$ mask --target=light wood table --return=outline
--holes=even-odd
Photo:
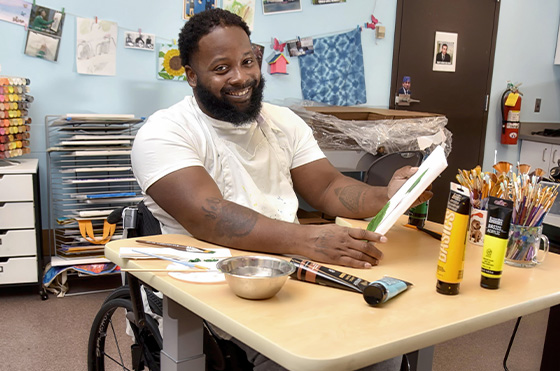
[[[520,268],[505,266],[500,288],[496,291],[480,288],[481,246],[467,245],[464,278],[457,296],[447,296],[436,293],[436,268],[440,242],[422,232],[402,226],[407,221],[404,216],[386,235],[389,241],[380,246],[385,255],[380,265],[368,270],[363,270],[337,266],[331,267],[371,281],[387,275],[412,282],[415,286],[379,307],[371,307],[364,300],[361,294],[289,279],[279,293],[271,299],[259,301],[245,300],[234,295],[227,284],[192,284],[175,279],[164,273],[141,272],[133,274],[164,294],[164,350],[162,354],[162,369],[180,370],[203,365],[201,317],[217,326],[290,370],[352,370],[402,354],[424,348],[528,314],[560,304],[560,256],[550,253],[543,264],[535,268]],[[121,240],[107,244],[105,251],[107,258],[124,268],[164,268],[168,261],[119,259],[118,253],[121,246],[141,246],[132,240]],[[213,246],[184,235],[160,235],[149,239],[206,247]],[[428,228],[441,233],[441,224],[426,223]],[[247,255],[252,253],[232,250],[233,255]],[[367,224],[362,221],[351,221],[354,225],[363,227]]]

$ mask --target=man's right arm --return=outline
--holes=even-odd
[[[220,245],[245,250],[269,253],[302,255],[320,262],[344,265],[359,268],[367,268],[377,264],[383,255],[374,245],[378,242],[384,242],[384,238],[378,234],[360,229],[341,227],[333,224],[317,226],[303,225],[270,219],[250,209],[224,199],[214,181],[202,166],[194,166],[178,170],[167,175],[157,181],[147,189],[147,194],[196,238]]]

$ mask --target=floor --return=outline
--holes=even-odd
[[[51,294],[47,301],[42,301],[34,288],[18,288],[0,288],[0,371],[39,370],[67,371],[87,370],[86,359],[87,344],[91,322],[106,296],[107,292],[57,298]],[[515,319],[490,328],[476,332],[439,344],[435,346],[433,371],[471,371],[503,370],[502,362],[515,324]],[[510,371],[539,371],[548,315],[548,309],[534,314],[523,317],[512,348],[507,365]],[[83,278],[80,282],[70,286],[70,293],[81,290],[90,290],[97,285]],[[118,279],[106,284],[118,286]]]

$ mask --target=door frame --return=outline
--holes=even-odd
[[[398,74],[399,56],[401,36],[401,29],[403,21],[403,9],[405,0],[397,0],[394,41],[391,80],[389,103],[389,109],[396,109],[395,100],[395,96],[398,89]],[[496,4],[494,16],[494,22],[489,59],[489,67],[486,84],[486,101],[483,116],[483,132],[487,131],[488,116],[490,100],[490,95],[494,65],[500,8],[500,0],[494,0]],[[479,153],[478,163],[482,166],[484,158],[486,134],[480,137],[480,147],[484,150]],[[501,119],[497,121],[502,122]]]

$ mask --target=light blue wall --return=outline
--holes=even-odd
[[[66,17],[58,62],[54,63],[23,55],[26,35],[23,27],[0,21],[0,34],[2,41],[0,52],[1,75],[26,76],[31,79],[31,94],[36,98],[29,111],[33,120],[31,137],[32,157],[39,158],[42,188],[43,222],[46,227],[46,162],[44,128],[44,115],[74,112],[109,113],[132,113],[138,116],[147,116],[156,110],[173,104],[192,91],[186,83],[157,80],[155,76],[156,66],[156,53],[122,48],[123,31],[141,28],[143,32],[156,34],[158,42],[169,42],[176,38],[184,22],[181,18],[182,0],[159,0],[113,1],[109,0],[62,2],[54,0],[43,0],[37,4],[57,9],[65,7]],[[521,117],[523,121],[559,122],[560,66],[552,66],[560,16],[560,0],[537,2],[529,0],[502,1],[490,104],[484,163],[483,169],[488,171],[493,163],[494,151],[498,150],[498,160],[517,161],[517,146],[503,146],[499,144],[499,101],[507,80],[521,81],[524,97]],[[344,32],[369,21],[372,12],[386,28],[386,39],[376,41],[374,32],[368,29],[362,33],[366,78],[367,106],[387,108],[389,99],[396,7],[396,0],[347,0],[348,3],[313,6],[310,0],[302,0],[302,11],[264,16],[258,0],[252,40],[266,46],[265,58],[272,52],[269,46],[272,37],[284,40],[307,36],[318,37]],[[119,26],[117,60],[117,75],[112,77],[77,75],[75,62],[76,16],[103,19],[117,22]],[[290,57],[289,76],[264,74],[267,78],[265,100],[277,102],[287,98],[301,99],[300,78],[297,59]],[[535,97],[543,98],[541,114],[532,113]]]
[[[66,15],[58,61],[55,63],[23,55],[26,33],[23,27],[0,21],[0,33],[2,40],[0,51],[1,75],[24,76],[31,80],[31,94],[36,98],[29,111],[33,121],[31,132],[31,157],[39,159],[42,189],[43,225],[46,226],[47,195],[45,127],[44,122],[45,115],[71,113],[132,113],[139,117],[148,115],[157,110],[173,104],[192,92],[186,82],[156,80],[156,53],[122,47],[124,30],[136,31],[141,28],[142,32],[156,34],[156,42],[168,43],[177,38],[182,24],[182,0],[161,0],[156,2],[147,0],[119,1],[107,0],[62,2],[53,0],[42,0],[36,4],[56,9],[65,8]],[[376,42],[374,30],[367,30],[362,33],[362,39],[366,72],[368,106],[387,107],[389,98],[396,0],[350,0],[346,3],[313,6],[310,0],[302,0],[302,11],[263,16],[261,3],[257,0],[256,13],[252,40],[265,46],[265,58],[271,54],[270,41],[273,36],[282,41],[298,37],[317,37],[345,32],[369,21],[375,7],[375,15],[387,29],[386,38]],[[76,34],[76,16],[114,21],[118,23],[117,75],[112,77],[81,75],[76,72],[75,54]],[[290,64],[288,68],[289,75],[269,75],[263,67],[267,82],[264,100],[277,102],[289,98],[301,99],[300,78],[297,58],[289,58]]]
[[[507,81],[510,80],[515,83],[522,82],[520,89],[522,93],[521,122],[560,122],[560,65],[553,65],[557,41],[560,16],[560,0],[537,1],[529,0],[509,0],[501,2],[500,16],[496,47],[496,53],[493,74],[483,170],[491,171],[495,156],[498,161],[507,161],[515,164],[518,160],[519,146],[500,144],[501,126],[501,114],[500,110],[501,96],[505,90]],[[541,113],[534,113],[535,98],[542,98]]]

